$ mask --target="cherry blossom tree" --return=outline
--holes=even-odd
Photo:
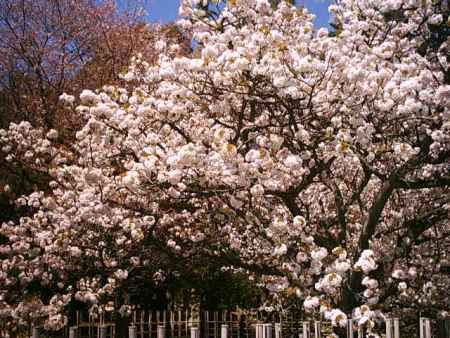
[[[93,90],[107,84],[125,84],[119,74],[126,70],[132,56],[139,53],[150,63],[154,62],[156,55],[153,48],[155,42],[162,39],[177,42],[182,46],[181,53],[190,52],[190,40],[173,25],[150,24],[146,22],[142,10],[145,2],[133,0],[126,9],[117,7],[114,1],[80,1],[66,0],[50,1],[46,0],[32,1],[7,0],[0,3],[0,127],[5,127],[11,122],[29,121],[34,126],[52,127],[60,132],[59,142],[72,142],[75,133],[85,122],[76,114],[58,102],[58,97],[64,93],[78,96],[82,90],[88,88]],[[0,208],[6,209],[0,216],[0,222],[7,220],[20,214],[16,209],[9,207],[9,203],[18,195],[32,191],[33,187],[46,191],[48,180],[38,172],[31,171],[20,165],[11,165],[0,154]],[[3,191],[3,186],[7,186],[7,191]]]
[[[155,57],[150,47],[159,39],[166,35],[181,42],[183,35],[172,26],[163,27],[159,25],[147,23],[145,19],[145,1],[132,0],[126,8],[119,8],[114,0],[95,1],[91,0],[59,0],[55,1],[43,0],[5,0],[0,3],[0,96],[2,117],[0,121],[3,126],[10,122],[16,122],[26,119],[36,126],[61,129],[81,126],[71,119],[58,104],[58,97],[64,92],[78,96],[83,89],[95,89],[107,84],[116,84],[120,81],[118,75],[127,67],[131,57],[140,52],[150,61]]]
[[[375,336],[379,322],[391,312],[436,314],[449,309],[449,248],[450,85],[446,81],[448,40],[424,53],[421,47],[435,24],[448,21],[448,10],[429,1],[340,0],[329,8],[341,25],[334,37],[325,29],[314,30],[312,14],[283,2],[274,11],[267,0],[231,0],[217,17],[207,15],[196,1],[185,0],[180,5],[181,27],[194,31],[194,38],[202,44],[201,55],[184,57],[174,52],[181,46],[157,41],[158,60],[153,66],[137,55],[123,78],[129,82],[128,89],[106,85],[101,91],[83,91],[74,112],[88,122],[76,133],[76,141],[64,149],[53,142],[58,132],[33,129],[29,123],[14,124],[0,133],[2,149],[8,161],[22,163],[48,174],[51,193],[37,191],[16,201],[30,209],[30,216],[2,224],[1,233],[7,240],[1,247],[1,317],[13,321],[45,320],[46,327],[59,328],[66,323],[65,309],[73,300],[86,303],[93,314],[112,308],[124,315],[131,310],[127,294],[139,280],[155,283],[198,262],[215,261],[228,271],[244,274],[270,293],[272,305],[282,307],[292,296],[302,301],[306,311],[331,321],[339,335],[349,315]],[[75,98],[69,95],[60,96],[67,106],[72,108]],[[47,293],[34,292],[36,284],[46,286]]]
[[[95,45],[96,40],[106,21],[110,22],[115,12],[114,2],[108,1],[98,5],[92,0],[72,1],[26,1],[4,0],[0,5],[0,33],[2,38],[0,43],[1,67],[1,83],[4,105],[8,107],[8,115],[16,114],[33,122],[50,127],[54,124],[54,118],[58,97],[66,88],[71,76],[88,58],[92,57],[91,46]]]

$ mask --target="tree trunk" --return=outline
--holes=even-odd
[[[128,329],[130,322],[130,318],[128,317],[124,317],[119,314],[116,314],[115,319],[115,338],[128,338]]]

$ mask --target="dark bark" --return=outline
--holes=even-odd
[[[115,338],[128,338],[128,328],[130,324],[130,320],[128,317],[124,317],[119,314],[116,314],[115,321]]]

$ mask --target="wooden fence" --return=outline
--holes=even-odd
[[[205,311],[201,313],[185,310],[187,311],[136,311],[131,316],[128,331],[129,338],[325,338],[332,333],[331,323],[323,321],[316,321],[305,319],[300,312],[270,313],[255,311],[240,312],[232,311]],[[13,332],[0,329],[0,338],[111,338],[115,337],[115,327],[111,317],[105,316],[94,318],[79,311],[72,326],[66,327],[59,332],[50,333],[38,327],[26,327],[18,328]],[[426,318],[421,318],[413,331],[405,326],[401,326],[399,318],[390,318],[380,325],[381,338],[450,338],[450,319],[437,321]],[[358,329],[353,320],[349,319],[346,331],[346,338],[365,338],[370,336],[364,330]]]

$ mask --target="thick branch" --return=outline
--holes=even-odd
[[[358,251],[358,256],[364,250],[369,248],[369,240],[374,234],[382,212],[386,204],[394,189],[394,185],[392,183],[390,179],[384,183],[375,200],[369,212],[368,219],[364,227],[359,239]]]
[[[429,188],[446,187],[450,187],[450,176],[445,176],[443,177],[435,178],[428,180],[419,180],[411,181],[399,180],[395,182],[395,188],[408,189],[422,189]]]

